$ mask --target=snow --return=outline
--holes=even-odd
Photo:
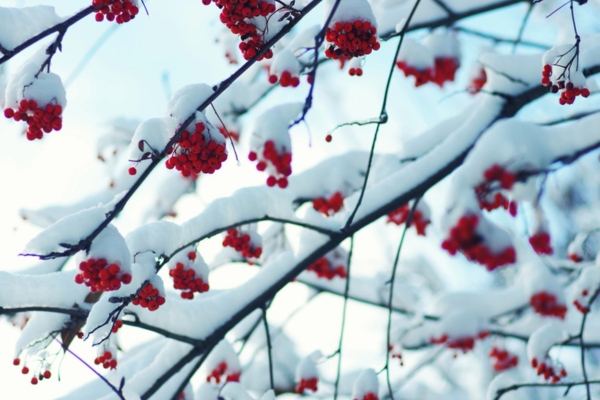
[[[68,271],[37,275],[30,275],[16,274],[0,271],[0,307],[7,308],[12,308],[36,306],[66,308],[68,309],[73,308],[76,303],[81,307],[88,291],[85,286],[76,284],[74,280],[76,271]]]
[[[5,107],[10,107],[17,110],[19,102],[23,99],[34,99],[40,107],[48,104],[61,105],[64,111],[67,103],[66,98],[66,93],[61,79],[57,74],[45,72],[45,71],[36,76],[40,71],[42,65],[47,56],[44,49],[40,49],[31,58],[27,60],[10,76],[6,86],[5,95]]]
[[[346,22],[359,20],[362,21],[367,21],[377,28],[377,21],[369,3],[367,0],[342,0],[339,5],[331,21],[328,26],[330,28],[337,22]],[[329,16],[336,0],[324,0],[324,13],[326,19]]]
[[[206,84],[193,84],[187,85],[175,92],[167,104],[166,111],[167,116],[174,118],[180,125],[190,116],[195,113],[200,105],[213,94],[213,89]]]
[[[44,255],[56,251],[64,251],[65,247],[60,244],[76,245],[82,239],[90,235],[106,218],[106,214],[110,212],[114,209],[114,205],[121,199],[124,193],[121,193],[113,198],[109,203],[99,205],[64,217],[57,221],[41,232],[27,243],[23,253]]]
[[[358,377],[354,385],[351,398],[356,399],[361,399],[367,394],[372,393],[378,395],[379,383],[376,372],[371,368],[367,368],[362,371]]]
[[[30,7],[24,7],[18,8],[0,7],[0,25],[2,28],[0,31],[0,45],[9,50],[13,49],[31,37],[61,22],[63,19],[56,14],[54,7],[50,6],[34,6]]]

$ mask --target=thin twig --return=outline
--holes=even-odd
[[[392,61],[385,88],[383,98],[380,114],[381,121],[387,121],[387,113],[386,109],[390,86],[392,77],[396,67],[396,62],[406,33],[413,17],[420,3],[420,0],[416,0],[414,5],[401,31],[401,35]],[[343,229],[343,230],[347,230],[352,223],[355,216],[362,202],[370,173],[376,143],[381,123],[377,123],[373,138],[363,184],[357,203],[354,208]]]
[[[391,343],[391,332],[393,304],[393,299],[395,279],[398,265],[399,265],[400,256],[407,230],[410,226],[415,212],[421,197],[416,198],[407,218],[397,249],[394,260],[390,280],[390,291],[388,301],[388,316],[386,338],[386,352],[385,350],[386,358],[385,366],[386,376],[386,381],[390,398],[394,400],[394,397],[390,379],[389,356],[389,350]]]
[[[344,298],[342,314],[342,318],[340,330],[340,335],[339,339],[337,352],[338,356],[337,363],[336,377],[334,389],[334,400],[337,400],[339,385],[341,374],[342,351],[345,326],[347,310],[348,298],[350,284],[351,274],[351,268],[352,258],[354,246],[354,236],[350,236],[350,247],[348,255],[347,268],[346,279],[344,293]]]
[[[530,16],[533,9],[533,4],[532,2],[529,6],[521,24],[517,37],[514,43],[513,44],[512,53],[515,53],[518,45],[520,44],[525,28]]]
[[[122,388],[123,384],[121,384],[121,389],[117,388],[108,381],[103,375],[98,372],[91,366],[70,349],[68,347],[64,346],[62,342],[56,338],[53,339],[60,344],[63,349],[64,349],[72,355],[82,363],[102,380],[121,400],[126,400],[122,392]],[[122,378],[123,383],[125,378]]]
[[[266,311],[266,307],[263,307],[262,312],[262,320],[264,325],[267,348],[268,359],[269,369],[270,389],[274,390],[273,367],[272,350],[271,338],[267,318]]]

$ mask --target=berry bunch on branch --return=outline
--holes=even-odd
[[[194,293],[203,293],[209,291],[208,275],[209,271],[208,267],[200,255],[193,249],[188,249],[177,254],[174,258],[170,260],[169,266],[169,274],[173,279],[173,287],[178,290],[182,290],[180,296],[184,299],[194,299]]]
[[[139,13],[138,0],[93,0],[92,4],[96,9],[95,20],[101,22],[105,19],[110,22],[114,21],[119,24],[126,23],[134,19],[137,14]]]

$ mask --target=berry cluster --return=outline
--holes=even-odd
[[[358,67],[359,68],[351,68],[353,67],[349,68],[348,72],[350,76],[362,76],[363,72],[362,68]]]
[[[377,29],[368,21],[355,20],[357,21],[336,21],[332,28],[327,28],[326,33],[326,39],[330,44],[325,51],[325,56],[332,59],[343,60],[348,60],[354,57],[360,57],[369,54],[373,51],[377,51],[381,46],[376,37]]]
[[[254,25],[253,19],[261,16],[266,17],[274,13],[276,9],[274,2],[258,0],[212,0],[221,10],[220,17],[221,22],[234,34],[241,36],[242,42],[238,45],[246,60],[253,58],[264,44],[264,33],[259,31],[256,25]],[[270,49],[262,58],[271,58],[273,54]],[[211,0],[202,0],[204,5],[209,5]]]
[[[573,82],[566,82],[562,79],[557,80],[553,85],[550,78],[552,75],[552,65],[547,64],[543,66],[541,83],[545,86],[550,86],[550,91],[553,93],[557,93],[560,91],[559,103],[562,105],[568,104],[569,105],[573,104],[577,95],[586,98],[590,95],[590,90],[585,87],[576,87]]]
[[[508,264],[514,263],[516,259],[516,252],[512,246],[508,247],[498,254],[493,254],[489,248],[484,244],[481,236],[477,234],[476,229],[479,222],[479,217],[475,215],[466,215],[461,217],[455,226],[450,231],[450,237],[446,239],[442,242],[442,248],[454,255],[459,250],[463,252],[468,259],[484,265],[488,271],[492,271],[501,266]]]
[[[123,326],[123,321],[121,320],[117,320],[114,324],[112,328],[112,333],[117,333],[119,329]],[[78,335],[79,338],[79,333],[81,333],[81,338],[83,337],[83,333],[81,332],[79,332]]]
[[[24,121],[29,125],[26,134],[27,139],[31,141],[38,139],[42,139],[44,133],[51,133],[53,130],[58,131],[62,128],[62,121],[61,117],[63,109],[61,105],[57,104],[55,105],[50,103],[44,106],[39,106],[35,100],[32,99],[28,100],[24,99],[19,102],[18,109],[15,110],[9,107],[4,110],[4,117],[18,121]]]
[[[336,275],[343,279],[347,278],[347,273],[346,269],[343,265],[339,265],[335,267],[332,266],[329,261],[326,257],[322,257],[306,269],[309,271],[314,271],[319,278],[325,278],[329,280],[333,279]]]
[[[402,355],[400,351],[394,351],[394,345],[390,344],[388,347],[388,350],[390,354],[391,358],[398,358],[401,367],[402,366],[404,365]]]
[[[162,305],[165,303],[165,298],[159,294],[159,290],[149,283],[144,286],[132,301],[131,303],[134,305],[139,305],[143,308],[148,308],[149,311],[154,311],[158,309]]]
[[[366,394],[360,399],[352,399],[355,400],[379,400],[378,396],[374,393],[370,392]]]
[[[236,229],[228,229],[227,234],[225,238],[221,244],[225,247],[233,247],[237,251],[241,253],[244,258],[253,258],[255,259],[260,257],[262,253],[262,248],[259,246],[253,245],[250,234],[241,232]]]
[[[131,275],[128,273],[123,273],[118,265],[114,263],[109,264],[105,258],[95,259],[91,258],[86,261],[82,261],[79,265],[79,269],[83,271],[75,276],[75,282],[79,284],[84,284],[89,287],[92,292],[107,291],[117,290],[121,287],[121,283],[128,284],[131,282]]]
[[[585,314],[589,312],[590,310],[589,306],[585,306],[578,300],[574,300],[573,303],[578,310],[579,311],[583,314]],[[587,289],[583,289],[581,293],[581,296],[585,297],[588,296],[589,293]]]
[[[195,130],[192,134],[185,130],[180,137],[170,149],[166,152],[170,155],[165,164],[168,169],[177,169],[185,177],[192,177],[196,178],[200,173],[211,174],[221,168],[222,164],[228,157],[225,144],[215,140],[212,138],[203,122],[199,122],[195,124]]]
[[[33,385],[37,385],[39,381],[41,381],[44,379],[50,379],[51,377],[51,371],[47,369],[42,372],[37,373],[37,376],[33,376],[31,379],[31,384]],[[28,367],[27,366],[23,366],[21,370],[21,373],[25,375],[29,373],[30,371]],[[13,361],[13,365],[16,366],[20,365],[21,360],[19,358],[15,358]]]
[[[185,299],[194,299],[194,292],[203,293],[209,291],[209,284],[202,279],[202,277],[196,277],[196,271],[192,268],[188,268],[181,262],[177,262],[174,268],[169,271],[169,275],[173,278],[175,289],[188,290],[181,292],[181,297]],[[188,259],[192,261],[196,260],[196,253],[191,251],[188,255]]]
[[[102,353],[103,354],[94,359],[94,364],[99,365],[101,364],[105,369],[115,369],[117,365],[117,362],[116,358],[113,358],[113,354],[111,352],[107,350]]]
[[[449,339],[449,335],[444,334],[438,338],[432,337],[430,339],[430,343],[435,344],[445,344],[446,348],[460,350],[464,353],[466,353],[474,348],[476,339],[483,340],[489,336],[489,332],[483,331],[474,336],[467,336],[459,338],[453,339]]]
[[[235,131],[229,130],[227,130],[223,127],[218,127],[219,131],[227,140],[231,135],[232,140],[237,143],[238,142],[239,142],[240,137],[240,133]]]
[[[334,214],[339,211],[342,207],[344,198],[341,192],[337,191],[328,199],[323,197],[316,198],[313,202],[313,208],[326,216],[330,216]]]
[[[273,187],[277,184],[280,188],[286,188],[288,184],[288,178],[292,172],[291,166],[292,154],[288,152],[283,151],[280,153],[276,148],[275,143],[271,140],[267,140],[264,145],[264,148],[262,154],[251,151],[248,156],[250,161],[258,161],[256,167],[257,171],[264,171],[269,169],[270,174],[267,179],[266,182],[269,187]]]
[[[407,221],[410,213],[410,209],[408,203],[387,214],[387,223],[393,223],[397,225],[401,225]],[[425,230],[427,226],[431,221],[425,217],[421,211],[417,208],[414,212],[412,221],[411,222],[411,227],[413,224],[416,228],[418,236],[419,235],[425,236]]]
[[[481,90],[487,81],[487,75],[484,68],[480,68],[477,75],[472,79],[468,87],[467,86],[467,91],[471,94],[475,94],[481,91]]]
[[[496,358],[493,365],[494,371],[501,372],[517,366],[518,364],[518,357],[504,349],[500,349],[494,346],[490,352],[489,355],[490,358]]]
[[[572,253],[568,254],[567,258],[576,263],[583,261],[583,258],[579,255],[575,253]]]
[[[433,82],[442,88],[446,81],[454,81],[456,71],[460,65],[458,59],[451,57],[436,57],[434,60],[434,68],[426,68],[425,70],[421,70],[410,65],[405,61],[399,60],[396,62],[396,66],[403,71],[406,77],[411,76],[415,76],[415,87],[421,86],[429,82]]]
[[[551,383],[556,383],[560,381],[560,379],[567,376],[567,372],[562,368],[558,374],[551,365],[547,365],[543,362],[538,362],[536,358],[533,358],[531,362],[531,367],[537,370],[537,375],[543,375],[545,380],[550,380]]]
[[[551,242],[549,233],[542,231],[535,233],[535,234],[529,238],[529,242],[534,250],[539,254],[544,255],[549,255],[553,254],[553,249],[551,245]]]
[[[318,391],[317,390],[317,387],[318,379],[315,377],[311,378],[307,378],[309,379],[302,378],[300,381],[297,385],[295,390],[297,394],[303,394],[306,389],[308,389],[314,392]]]
[[[300,83],[299,76],[294,76],[291,72],[287,71],[282,71],[280,78],[275,74],[271,74],[268,79],[271,84],[276,84],[279,80],[280,86],[285,87],[297,87]]]
[[[96,9],[95,21],[102,22],[105,18],[109,21],[114,21],[120,24],[126,23],[135,18],[135,17],[139,12],[139,8],[129,0],[93,0],[92,4]]]
[[[212,370],[210,374],[207,376],[206,381],[209,382],[214,381],[214,383],[219,384],[224,376],[226,382],[239,382],[240,378],[241,372],[235,372],[226,374],[228,367],[227,362],[221,362],[216,368]]]
[[[498,192],[490,199],[490,193],[492,190],[492,185],[497,181],[502,189],[509,190],[513,187],[516,179],[514,174],[506,170],[498,164],[494,164],[484,172],[484,182],[474,188],[479,204],[480,209],[483,209],[489,211],[502,207],[506,210],[513,216],[515,216],[517,212],[517,203],[513,201],[509,201],[502,193]]]
[[[559,318],[564,319],[565,315],[567,311],[567,306],[557,303],[557,297],[553,294],[544,291],[534,294],[530,299],[530,304],[535,311],[539,314],[545,316],[551,316]]]

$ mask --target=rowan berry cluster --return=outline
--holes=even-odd
[[[256,167],[257,171],[263,171],[267,170],[270,174],[267,179],[266,182],[269,187],[273,187],[277,184],[280,188],[286,188],[288,184],[288,178],[292,172],[291,166],[292,154],[284,151],[280,152],[276,149],[275,143],[271,140],[267,140],[264,145],[262,154],[251,151],[248,156],[249,160],[253,162],[258,160]]]
[[[335,267],[331,265],[329,261],[326,257],[322,257],[306,269],[308,271],[312,271],[316,273],[319,278],[325,278],[331,281],[336,275],[343,279],[347,278],[347,273],[346,269],[343,265],[339,265]]]
[[[444,334],[438,338],[432,337],[430,339],[430,343],[435,344],[444,344],[447,348],[459,350],[466,353],[474,348],[476,340],[483,340],[489,336],[489,332],[483,331],[474,336],[467,336],[459,338],[454,339],[450,339],[448,335]]]
[[[403,361],[403,357],[400,351],[394,351],[394,345],[390,344],[388,347],[388,350],[390,354],[391,358],[398,358],[401,367],[402,366],[404,365]]]
[[[291,72],[286,70],[282,72],[280,78],[275,74],[271,74],[268,79],[271,84],[275,84],[279,81],[281,87],[297,87],[300,83],[299,76],[294,76]]]
[[[543,375],[545,380],[550,380],[551,383],[555,383],[559,382],[562,378],[567,376],[566,370],[562,369],[557,373],[551,365],[547,365],[543,362],[538,362],[536,358],[533,358],[531,362],[532,368],[536,369],[538,375]]]
[[[53,130],[58,131],[62,128],[62,106],[58,104],[55,105],[50,103],[44,106],[39,106],[35,100],[31,100],[24,99],[19,102],[19,106],[16,110],[9,107],[4,110],[4,116],[9,119],[11,118],[15,121],[23,121],[28,124],[28,128],[26,134],[27,139],[31,141],[38,139],[42,139],[44,133],[51,133]]]
[[[374,393],[370,392],[366,394],[360,399],[353,399],[356,400],[379,400],[378,396]]]
[[[576,263],[583,261],[583,258],[579,255],[575,253],[572,253],[568,254],[567,258]]]
[[[314,392],[318,391],[317,390],[317,387],[318,379],[315,377],[311,378],[307,378],[309,379],[302,378],[298,384],[297,385],[295,390],[297,394],[303,394],[305,390],[309,389],[310,390]]]
[[[550,91],[557,94],[560,90],[559,104],[564,105],[566,104],[570,105],[574,103],[576,97],[579,96],[586,98],[590,96],[590,90],[585,87],[576,87],[572,81],[565,82],[565,80],[559,78],[555,83],[551,85],[552,65],[548,64],[545,64],[542,71],[542,78],[541,83],[545,86],[550,86]]]
[[[46,368],[43,372],[39,372],[33,375],[38,375],[31,378],[31,384],[33,385],[37,385],[39,381],[41,381],[44,379],[50,379],[51,377],[51,371],[47,369]],[[21,370],[21,373],[25,375],[29,373],[30,371],[28,367],[27,366],[23,366]],[[12,361],[14,366],[19,366],[21,362],[20,358],[16,358]]]
[[[144,286],[132,301],[131,303],[134,305],[138,305],[144,308],[148,308],[149,311],[156,311],[159,307],[165,303],[165,298],[159,294],[159,290],[149,283]]]
[[[252,239],[250,233],[245,233],[236,229],[228,229],[227,234],[225,238],[222,243],[223,247],[233,247],[237,251],[241,253],[244,258],[253,258],[255,259],[260,257],[262,253],[262,247],[256,245],[252,243]]]
[[[535,233],[535,234],[529,238],[529,242],[534,250],[539,254],[544,255],[549,255],[553,254],[553,249],[551,245],[551,239],[549,233],[542,231]]]
[[[196,178],[200,173],[211,174],[221,168],[222,164],[228,157],[225,144],[212,138],[206,126],[202,121],[195,124],[195,129],[192,134],[186,130],[182,134],[172,147],[167,152],[170,156],[165,163],[168,169],[177,169],[185,177],[191,177]]]
[[[481,90],[487,81],[487,75],[484,68],[480,68],[477,75],[472,79],[468,87],[467,86],[467,91],[472,94],[475,94],[481,91]]]
[[[242,42],[238,45],[246,60],[253,58],[264,44],[264,35],[254,23],[254,19],[258,17],[267,17],[276,11],[275,3],[269,1],[255,0],[212,0],[216,6],[221,9],[220,20],[233,34],[240,35]],[[270,50],[259,59],[272,58],[272,50]],[[209,5],[211,0],[202,0],[204,5]]]
[[[567,311],[567,306],[557,303],[557,297],[553,294],[543,291],[541,291],[533,295],[530,299],[530,304],[534,311],[541,315],[546,316],[550,316],[559,318],[564,319],[565,315]]]
[[[460,218],[456,225],[450,231],[450,237],[446,239],[442,242],[442,248],[453,255],[460,250],[470,260],[484,265],[488,271],[492,271],[501,266],[516,262],[516,252],[512,246],[508,247],[499,253],[493,254],[489,248],[483,243],[483,239],[476,231],[480,218],[476,215],[465,215]]]
[[[393,223],[397,225],[401,225],[407,221],[410,214],[410,209],[408,203],[387,214],[387,223]],[[425,231],[427,226],[431,221],[425,217],[423,213],[418,209],[415,209],[411,223],[411,226],[415,225],[418,235],[425,236]]]
[[[113,354],[110,351],[106,350],[108,351],[104,351],[101,355],[94,359],[94,364],[99,365],[101,364],[105,369],[111,369],[109,370],[115,369],[117,365],[117,361],[116,358],[113,358]]]
[[[350,76],[362,76],[363,72],[362,68],[358,67],[360,68],[349,68],[348,72]]]
[[[107,260],[103,258],[97,259],[90,258],[89,260],[83,261],[79,264],[79,268],[82,272],[75,276],[75,282],[79,284],[84,284],[89,287],[92,292],[109,291],[118,290],[121,286],[121,284],[129,284],[131,281],[131,274],[122,272],[120,266],[114,263],[108,264]]]
[[[323,197],[316,198],[313,202],[313,208],[326,216],[330,216],[338,212],[342,207],[344,198],[341,192],[337,191],[328,199]]]
[[[216,368],[212,370],[210,374],[207,376],[206,381],[209,382],[213,381],[214,383],[219,384],[224,377],[224,382],[239,382],[240,378],[241,372],[231,372],[227,373],[228,367],[227,362],[221,362]]]
[[[493,366],[494,370],[498,372],[501,372],[517,366],[518,364],[518,357],[504,349],[500,349],[494,346],[490,352],[489,357],[495,359]]]
[[[194,292],[201,293],[207,292],[209,289],[209,284],[203,280],[201,276],[196,276],[196,271],[192,268],[188,268],[181,262],[177,262],[174,268],[169,271],[169,275],[173,278],[175,289],[184,290],[180,295],[185,299],[194,299]],[[196,252],[188,252],[188,259],[193,262],[196,258]]]
[[[97,9],[95,12],[95,20],[99,22],[103,21],[105,18],[109,21],[114,21],[119,24],[126,23],[134,19],[139,12],[139,8],[129,0],[93,0],[92,5]]]
[[[339,21],[334,24],[332,28],[326,28],[326,39],[330,44],[325,51],[325,56],[332,59],[343,60],[348,60],[354,57],[360,57],[369,54],[373,51],[377,51],[380,47],[376,34],[378,30],[368,21],[356,20],[354,21]]]
[[[123,321],[121,320],[117,320],[114,324],[111,331],[113,332],[111,333],[117,333],[119,329],[123,326]],[[81,333],[81,337],[83,337],[83,333]],[[79,334],[78,335],[79,337]]]
[[[578,309],[578,311],[584,314],[588,313],[590,310],[589,306],[585,306],[578,300],[574,300],[573,302],[574,306]],[[585,289],[581,291],[581,296],[584,297],[588,296],[589,292],[587,289]]]
[[[502,207],[506,210],[514,217],[517,213],[517,203],[513,201],[509,201],[502,193],[498,192],[491,196],[492,187],[497,181],[502,189],[509,190],[513,187],[516,179],[514,174],[506,170],[498,164],[494,164],[484,172],[484,182],[474,188],[479,204],[480,209],[483,209],[489,211]]]
[[[232,140],[237,143],[238,142],[239,142],[240,137],[240,133],[229,129],[225,129],[224,127],[218,127],[219,131],[227,140],[231,135]]]
[[[421,70],[410,65],[406,61],[399,60],[396,62],[396,66],[403,71],[406,77],[411,76],[415,76],[415,87],[421,86],[429,82],[432,82],[443,88],[444,83],[448,81],[454,81],[456,70],[460,67],[460,62],[455,57],[436,57],[434,60],[434,67]]]

